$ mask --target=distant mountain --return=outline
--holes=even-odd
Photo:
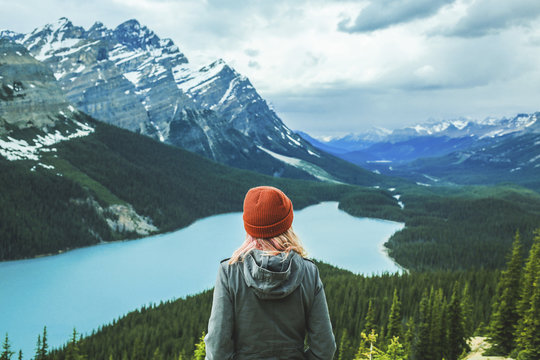
[[[522,131],[481,141],[463,150],[456,151],[440,157],[434,157],[419,159],[410,163],[393,165],[391,171],[380,171],[408,178],[423,184],[433,185],[438,184],[496,184],[508,182],[528,187],[540,192],[540,130],[526,132]]]
[[[433,122],[389,131],[385,134],[378,130],[336,138],[322,139],[314,139],[303,133],[301,135],[315,146],[331,153],[343,159],[378,173],[402,177],[427,185],[442,184],[494,184],[504,182],[516,183],[535,189],[540,189],[540,163],[540,141],[537,136],[540,132],[539,112],[531,114],[519,114],[514,117],[497,119],[491,118],[479,121],[460,119],[451,121]],[[379,140],[374,142],[374,134],[380,135]]]
[[[512,118],[504,118],[498,119],[490,118],[479,121],[474,121],[467,119],[459,119],[450,121],[432,122],[393,130],[375,129],[361,133],[351,134],[345,136],[315,140],[305,133],[300,134],[314,145],[353,163],[370,168],[379,166],[369,164],[388,163],[399,164],[421,158],[442,156],[452,152],[466,149],[471,146],[479,144],[488,144],[493,140],[509,134],[518,134],[536,131],[540,126],[537,120],[538,114],[519,114]]]
[[[112,30],[97,22],[88,29],[73,25],[67,18],[61,18],[56,23],[37,28],[29,34],[18,34],[8,31],[1,32],[0,36],[8,37],[24,45],[34,57],[50,67],[69,101],[78,109],[97,119],[197,153],[222,163],[240,168],[254,170],[268,175],[339,182],[353,182],[368,185],[377,180],[372,173],[352,166],[318,150],[289,129],[261,97],[247,78],[239,74],[221,59],[199,69],[193,68],[172,40],[159,38],[155,33],[135,20],[126,21]]]

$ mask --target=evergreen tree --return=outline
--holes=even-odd
[[[144,350],[144,346],[142,341],[140,337],[137,337],[133,346],[132,353],[130,360],[148,360],[145,357]]]
[[[15,353],[11,351],[11,346],[9,342],[8,334],[6,333],[4,341],[2,345],[2,352],[0,355],[0,360],[11,360],[11,356]]]
[[[519,298],[522,266],[521,245],[519,233],[517,233],[514,241],[510,259],[507,266],[507,269],[502,272],[497,286],[497,294],[494,303],[492,317],[489,332],[489,340],[493,346],[490,350],[490,354],[497,354],[508,355],[514,347],[515,343],[515,327],[518,322],[519,318],[517,310],[517,305]]]
[[[42,360],[42,358],[40,356],[42,347],[41,338],[41,334],[38,334],[38,336],[36,346],[36,351],[35,355],[34,360]]]
[[[402,322],[401,307],[401,303],[398,297],[397,288],[394,291],[392,303],[389,317],[387,330],[386,335],[389,341],[395,337],[400,338],[402,335]]]
[[[18,360],[23,360],[23,355],[22,350],[19,350],[18,356]]]
[[[465,337],[468,340],[473,336],[475,329],[474,330],[473,312],[473,307],[470,294],[469,285],[467,282],[464,287],[461,299],[461,303],[463,322],[464,323]]]
[[[203,332],[200,338],[198,343],[195,345],[195,349],[194,353],[193,360],[204,360],[206,355],[205,343],[204,341],[205,333]]]
[[[458,285],[456,282],[448,308],[448,315],[449,317],[447,333],[448,338],[447,359],[450,360],[457,360],[464,351],[468,351],[469,349],[468,345],[465,339],[465,334],[464,325],[462,317],[462,313],[461,302],[458,293]]]
[[[381,360],[404,360],[406,357],[403,345],[400,343],[398,337],[393,337],[388,345],[388,348],[386,352],[387,353],[382,356],[378,358]]]
[[[523,341],[524,339],[523,335],[526,331],[525,319],[530,308],[532,296],[535,286],[535,281],[540,274],[540,229],[535,232],[535,236],[524,268],[520,299],[517,305],[517,310],[519,318],[516,331],[516,341],[518,349],[523,349],[524,347]]]
[[[82,360],[86,358],[85,356],[81,355],[77,339],[77,332],[75,328],[73,330],[72,337],[66,349],[66,356],[65,360]]]
[[[536,360],[540,359],[540,275],[539,273],[534,284],[534,285],[529,308],[526,313],[523,320],[523,330],[518,339],[519,346],[521,351],[519,353],[518,360]]]
[[[413,318],[411,317],[407,320],[406,325],[406,330],[403,341],[404,352],[407,357],[411,357],[412,353],[412,346],[414,339],[414,325]]]
[[[446,311],[446,303],[442,289],[434,290],[432,289],[429,302],[431,310],[430,311],[430,332],[431,336],[430,341],[430,354],[435,359],[442,359],[446,344],[446,326],[447,328],[446,319],[447,316]]]
[[[354,353],[352,352],[354,351],[351,345],[351,341],[349,337],[348,333],[346,329],[345,328],[342,332],[339,342],[338,352],[336,355],[338,356],[337,360],[346,360],[351,359]]]
[[[431,345],[430,340],[431,336],[430,331],[430,311],[427,290],[425,290],[422,296],[419,307],[419,318],[417,328],[417,338],[413,346],[414,358],[420,360],[428,360],[432,359],[431,354]]]
[[[47,330],[45,325],[43,331],[43,332],[41,340],[41,348],[38,350],[39,360],[43,360],[47,359],[48,349]]]
[[[375,312],[372,299],[370,299],[368,304],[368,308],[365,319],[364,332],[367,334],[369,334],[373,331],[371,330],[376,331],[377,329],[375,317]]]
[[[159,347],[157,347],[154,352],[152,358],[152,360],[164,360],[163,356],[160,351]]]

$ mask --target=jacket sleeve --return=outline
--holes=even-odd
[[[309,347],[305,353],[305,358],[309,360],[332,360],[336,349],[336,345],[328,310],[323,284],[317,274],[317,285],[316,292],[307,321],[307,342]]]
[[[234,342],[233,338],[234,320],[233,304],[228,285],[228,276],[225,268],[226,264],[220,264],[213,295],[213,300],[210,319],[208,325],[208,332],[205,337],[206,351],[206,360],[225,360],[232,359],[234,355]]]

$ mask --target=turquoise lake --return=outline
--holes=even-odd
[[[0,337],[8,333],[14,351],[23,350],[24,358],[28,359],[33,356],[37,338],[46,324],[50,346],[57,347],[68,341],[74,328],[79,332],[88,333],[102,325],[144,305],[182,297],[213,287],[219,261],[228,257],[245,239],[241,213],[231,213],[202,219],[188,227],[174,232],[131,241],[108,243],[70,251],[62,254],[26,260],[0,262]],[[309,256],[357,273],[369,274],[400,271],[385,253],[383,243],[395,232],[403,228],[404,224],[368,218],[355,218],[340,210],[336,202],[325,202],[295,212],[293,226],[308,251]]]

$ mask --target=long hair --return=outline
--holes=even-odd
[[[299,238],[291,227],[287,231],[277,236],[270,238],[255,238],[248,234],[246,235],[246,239],[242,245],[235,251],[229,261],[229,264],[232,264],[243,261],[247,254],[251,251],[256,249],[265,251],[266,255],[276,255],[283,252],[288,256],[292,250],[303,257],[307,257],[307,253],[302,244]]]

